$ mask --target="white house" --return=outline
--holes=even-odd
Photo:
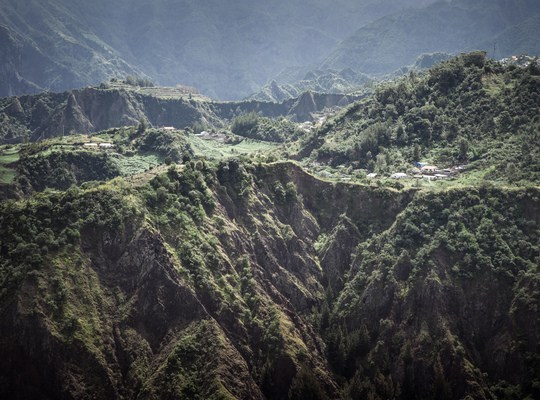
[[[424,172],[433,172],[437,171],[438,168],[435,166],[430,165],[426,165],[426,166],[421,167],[421,171]]]
[[[408,177],[409,176],[405,173],[395,173],[391,175],[390,178],[395,179],[404,179]]]

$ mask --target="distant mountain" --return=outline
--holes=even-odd
[[[303,79],[293,83],[288,83],[280,85],[274,80],[269,84],[262,87],[262,89],[248,98],[261,101],[275,101],[279,102],[297,97],[301,94],[307,91],[311,91],[324,93],[341,94],[351,93],[368,84],[373,81],[365,74],[359,73],[350,69],[345,69],[340,71],[334,70],[316,70],[308,72]]]
[[[538,36],[538,16],[540,12],[540,3],[536,0],[519,0],[515,1],[501,0],[482,0],[478,1],[454,0],[438,2],[421,9],[413,9],[386,16],[359,29],[350,37],[341,43],[322,64],[322,68],[351,68],[368,73],[387,73],[395,70],[404,65],[412,64],[420,53],[438,52],[457,53],[463,51],[478,49],[487,50],[492,57],[494,43],[501,42],[495,56],[500,58],[518,52],[538,52],[538,40],[533,39]]]
[[[334,70],[310,70],[299,68],[291,68],[283,72],[270,83],[262,87],[259,91],[248,97],[248,99],[261,101],[280,102],[298,97],[303,93],[310,91],[331,94],[349,94],[362,97],[373,93],[376,87],[376,81],[391,80],[411,71],[421,71],[429,68],[452,57],[449,53],[434,53],[422,54],[418,57],[413,65],[407,65],[389,74],[375,78],[348,68],[340,71]],[[302,78],[298,78],[302,72],[306,72]]]
[[[157,83],[163,85],[185,84],[196,87],[207,95],[225,99],[237,99],[247,96],[285,68],[297,65],[310,65],[320,63],[331,49],[360,26],[383,16],[411,6],[423,6],[433,0],[380,1],[370,0],[340,0],[329,2],[324,0],[268,1],[239,0],[232,2],[209,0],[195,2],[186,0],[98,0],[90,2],[79,0],[1,0],[0,5],[0,54],[6,55],[0,59],[0,96],[37,92],[41,90],[59,91],[101,82],[109,78],[135,74],[149,77]]]
[[[124,76],[128,74],[143,74],[140,70],[129,65],[116,51],[97,36],[102,27],[97,24],[91,24],[93,13],[85,3],[77,0],[70,2],[60,0],[34,1],[3,0],[0,4],[0,83],[0,95],[4,96],[25,93],[33,93],[44,90],[59,91],[68,88],[80,87],[93,82],[100,82],[112,76]],[[96,10],[102,5],[107,4],[102,0],[92,2]]]
[[[477,45],[478,48],[487,49],[494,58],[499,58],[511,55],[527,54],[532,55],[540,55],[540,13],[527,19],[521,23],[510,27],[505,30],[500,34],[491,40]]]

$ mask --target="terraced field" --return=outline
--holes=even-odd
[[[8,184],[14,181],[16,174],[13,164],[19,160],[19,150],[20,150],[18,146],[2,146],[0,149],[0,183],[6,183]]]
[[[267,155],[272,152],[281,148],[282,145],[274,143],[245,139],[236,144],[229,144],[220,142],[216,140],[209,140],[201,139],[193,135],[189,135],[188,141],[194,151],[196,156],[199,156],[217,160],[224,158],[238,156],[259,156]]]

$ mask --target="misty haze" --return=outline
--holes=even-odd
[[[540,399],[540,0],[0,0],[0,399],[29,400],[207,400],[317,400],[394,399],[489,400]]]

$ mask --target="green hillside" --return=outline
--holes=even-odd
[[[538,396],[538,305],[540,301],[538,261],[540,194],[537,189],[497,190],[458,189],[442,193],[391,190],[350,184],[335,184],[318,180],[291,163],[260,165],[232,160],[213,166],[199,160],[172,168],[135,187],[122,180],[36,195],[28,199],[0,204],[0,252],[3,261],[0,267],[1,396],[6,397],[140,398],[315,399],[368,397],[376,399],[420,397],[449,399],[471,397],[510,399]]]
[[[309,92],[286,102],[215,102],[182,88],[130,87],[116,81],[98,88],[0,99],[2,143],[0,152],[0,399],[172,399],[341,400],[475,399],[504,400],[540,398],[540,115],[540,63],[529,56],[495,63],[482,52],[472,52],[373,87],[374,93],[338,110],[336,106],[354,97]],[[416,67],[428,66],[445,55],[422,56]]]
[[[393,83],[380,86],[375,95],[353,105],[329,121],[303,144],[299,157],[309,156],[314,160],[335,166],[343,164],[381,174],[409,173],[417,161],[437,166],[441,169],[465,164],[471,179],[477,183],[501,180],[508,181],[540,182],[539,147],[530,144],[539,143],[540,69],[537,60],[528,67],[506,66],[487,60],[484,53],[478,52],[463,55],[435,66],[426,73],[417,75],[413,72]]]

